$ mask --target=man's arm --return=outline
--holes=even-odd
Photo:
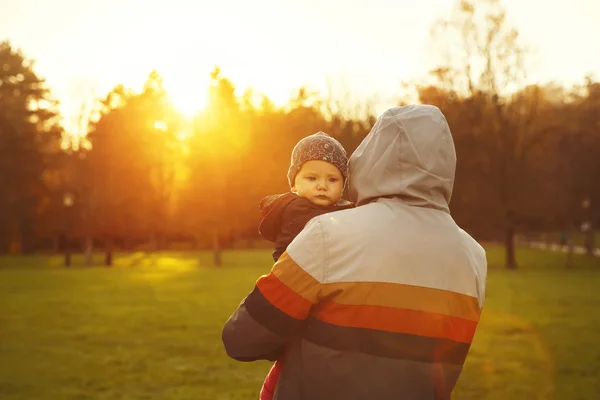
[[[240,361],[269,360],[273,361],[279,359],[288,344],[301,334],[312,307],[318,302],[324,270],[324,248],[321,221],[317,218],[308,223],[305,228],[293,241],[275,264],[269,274],[259,278],[253,290],[241,303],[225,324],[222,335],[224,346],[229,356]]]

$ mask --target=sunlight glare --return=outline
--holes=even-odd
[[[191,135],[191,130],[187,127],[183,129],[177,134],[177,138],[182,142],[187,140]]]
[[[208,80],[205,85],[201,85],[196,82],[191,82],[184,77],[177,79],[170,78],[170,79],[165,78],[165,87],[174,106],[174,107],[186,117],[193,117],[206,107],[207,100]]]
[[[161,131],[167,131],[168,127],[166,123],[163,121],[158,120],[154,122],[154,128]]]

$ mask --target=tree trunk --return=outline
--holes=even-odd
[[[112,239],[107,239],[105,243],[105,266],[112,266],[113,262],[112,245]]]
[[[585,236],[584,243],[585,241],[586,254],[592,256],[594,255],[595,245],[594,235],[594,231],[592,227],[590,225],[590,228],[586,231]]]
[[[515,233],[515,229],[511,221],[509,221],[505,234],[505,265],[507,269],[517,269],[517,266],[515,250],[515,243],[514,239]]]
[[[573,228],[565,229],[561,236],[561,246],[566,244],[566,251],[565,268],[570,269],[574,267],[574,257],[573,259],[574,251],[575,244],[574,239],[576,232]],[[574,226],[574,223],[569,225]]]
[[[222,262],[221,251],[219,240],[219,231],[217,227],[215,227],[213,231],[213,263],[215,267],[220,267],[222,266]]]
[[[150,252],[152,253],[156,253],[159,249],[159,241],[158,234],[154,233],[151,238]]]
[[[60,235],[55,235],[53,238],[52,249],[52,253],[55,254],[60,254]]]
[[[574,267],[573,256],[573,252],[574,248],[572,235],[570,234],[569,233],[567,240],[567,257],[565,262],[565,266],[568,270],[569,269]]]
[[[34,240],[33,240],[35,236],[33,230],[31,220],[28,216],[23,216],[20,220],[20,225],[19,229],[20,235],[20,254],[33,254],[35,249],[34,248]]]
[[[85,265],[89,267],[92,266],[92,259],[93,241],[91,237],[87,236],[85,239],[84,245]]]
[[[71,250],[70,246],[69,237],[66,233],[65,235],[64,252],[64,259],[65,267],[70,267],[71,265]]]

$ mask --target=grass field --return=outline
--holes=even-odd
[[[118,257],[114,268],[62,268],[60,257],[0,258],[0,400],[166,399],[197,400],[255,399],[270,363],[239,363],[227,358],[220,342],[221,326],[243,296],[250,291],[257,276],[268,271],[271,265],[269,253],[264,251],[239,251],[224,254],[225,268],[210,268],[210,254],[165,254],[151,258],[142,253]],[[578,257],[575,270],[562,269],[564,255],[524,249],[518,253],[522,268],[516,272],[500,269],[502,253],[500,248],[489,248],[488,253],[490,267],[486,306],[467,364],[453,398],[466,399],[520,400],[525,399],[586,400],[599,399],[600,389],[600,259]]]

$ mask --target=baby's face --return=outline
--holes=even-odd
[[[329,162],[318,160],[313,160],[305,162],[296,176],[294,185],[291,190],[301,197],[307,198],[314,203],[320,205],[332,205],[338,202],[341,198],[343,190],[343,178],[339,169]]]

